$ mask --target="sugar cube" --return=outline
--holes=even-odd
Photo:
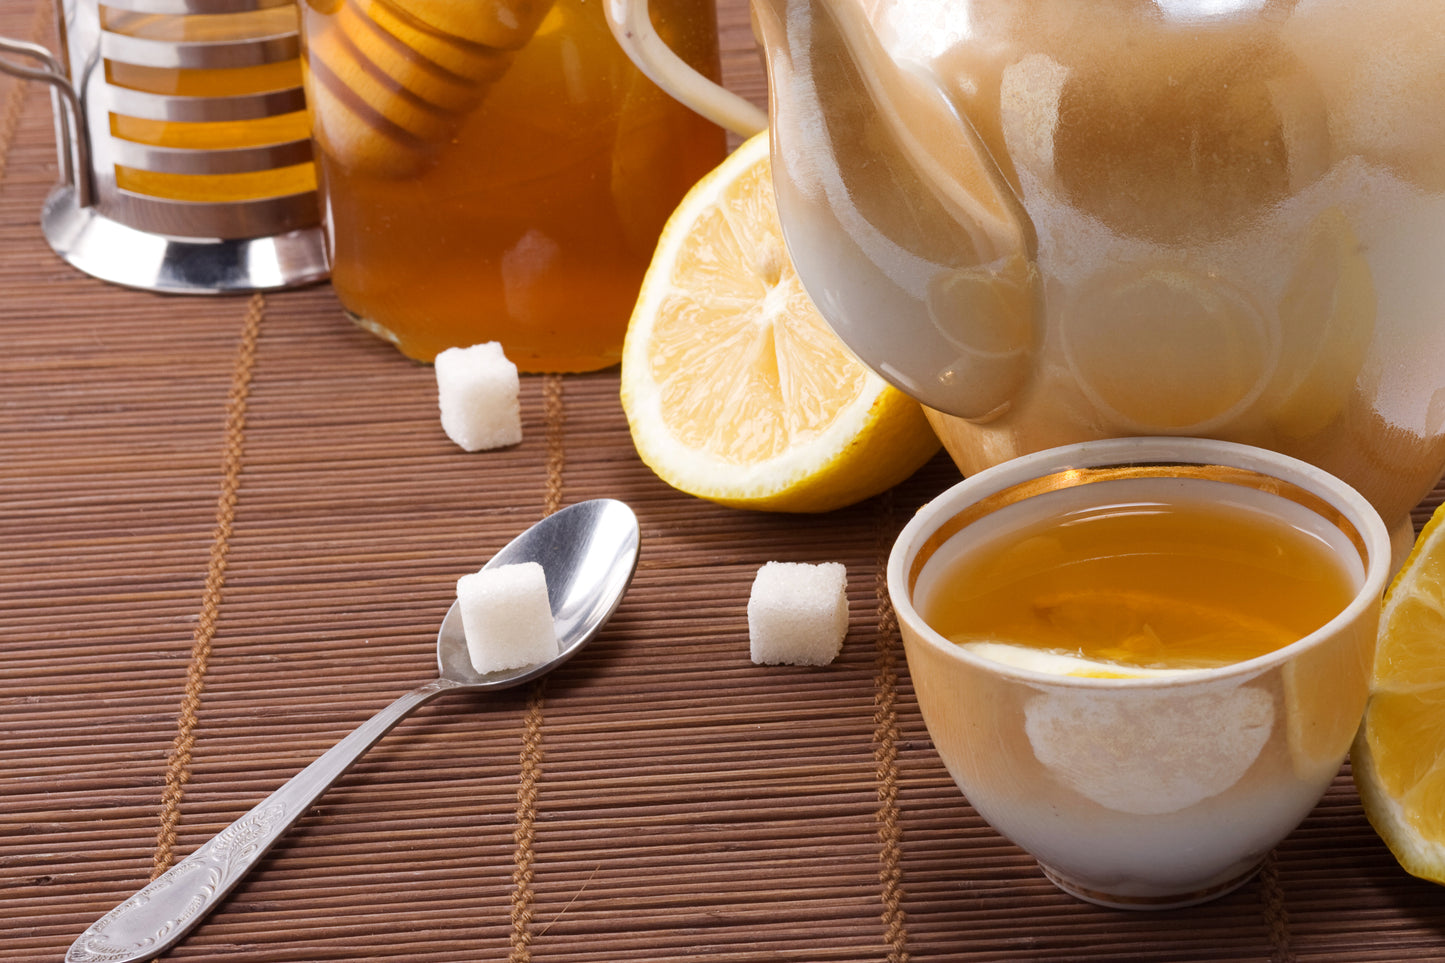
[[[457,445],[469,452],[515,444],[521,441],[522,432],[519,397],[520,383],[516,366],[506,358],[499,342],[486,342],[465,348],[457,347],[445,349],[436,356],[434,365],[438,388],[441,424],[448,437]]]
[[[559,645],[548,599],[545,572],[536,561],[497,566],[464,576],[458,580],[457,589],[464,631],[473,667],[482,674],[540,664],[558,654]]]
[[[769,562],[760,568],[753,583],[747,608],[751,657],[756,664],[827,665],[839,654],[847,627],[846,570],[844,564],[833,562],[817,564]]]

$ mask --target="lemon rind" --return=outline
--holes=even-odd
[[[1369,743],[1366,725],[1362,723],[1351,749],[1351,775],[1367,819],[1403,869],[1416,877],[1438,883],[1445,883],[1445,840],[1430,839],[1410,825],[1402,803],[1383,787]],[[1409,590],[1421,567],[1437,553],[1445,550],[1445,504],[1434,511],[1387,591],[1382,604],[1379,645],[1376,655],[1377,663],[1389,647],[1390,630],[1396,610],[1404,599],[1410,596]],[[1372,686],[1372,692],[1381,690]]]
[[[1351,751],[1351,772],[1366,818],[1402,868],[1412,875],[1436,883],[1445,883],[1445,842],[1427,839],[1409,825],[1402,804],[1384,789],[1375,773],[1375,763],[1362,725]]]

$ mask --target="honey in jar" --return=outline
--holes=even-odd
[[[726,145],[721,131],[672,100],[642,75],[615,44],[598,0],[490,0],[464,4],[427,0],[315,0],[303,5],[304,71],[318,161],[333,288],[348,315],[416,360],[429,361],[442,349],[496,340],[522,371],[584,371],[617,362],[626,325],[660,229],[689,186],[721,160]],[[711,0],[666,0],[657,7],[659,30],[677,53],[706,72],[717,74],[716,22]]]

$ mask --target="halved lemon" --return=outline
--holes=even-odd
[[[1445,882],[1445,508],[1436,510],[1386,595],[1383,607],[1369,703],[1351,753],[1352,771],[1367,817],[1401,864],[1411,874],[1437,882]]]
[[[665,225],[627,330],[621,369],[621,397],[637,452],[661,479],[681,491],[725,505],[781,512],[822,512],[845,506],[886,490],[911,475],[940,448],[918,404],[861,364],[828,328],[803,289],[786,252],[776,210],[766,132],[751,138],[694,186]]]

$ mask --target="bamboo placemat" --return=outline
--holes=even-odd
[[[524,441],[518,448],[467,456],[440,433],[432,374],[344,322],[328,287],[247,298],[177,299],[121,290],[81,276],[53,257],[37,230],[38,210],[56,175],[46,92],[0,77],[0,827],[0,960],[59,960],[75,936],[156,872],[219,830],[387,702],[433,674],[435,632],[455,583],[529,523],[561,505],[601,495],[627,500],[643,521],[643,556],[630,595],[598,641],[542,684],[502,694],[442,698],[400,725],[310,811],[246,882],[169,958],[250,961],[352,960],[1133,960],[1394,961],[1445,958],[1443,893],[1404,874],[1366,824],[1347,774],[1245,888],[1203,908],[1155,914],[1121,914],[1060,895],[1024,855],[981,822],[938,764],[919,716],[882,583],[882,560],[907,514],[956,478],[942,457],[891,494],[819,519],[755,515],[704,504],[666,488],[635,458],[617,402],[617,373],[523,379]],[[826,669],[760,668],[748,660],[745,602],[756,567],[771,559],[847,564],[851,621],[842,657]],[[764,86],[741,5],[727,0],[722,11],[729,83],[760,102]],[[0,0],[0,34],[46,40],[51,14],[30,0]]]

